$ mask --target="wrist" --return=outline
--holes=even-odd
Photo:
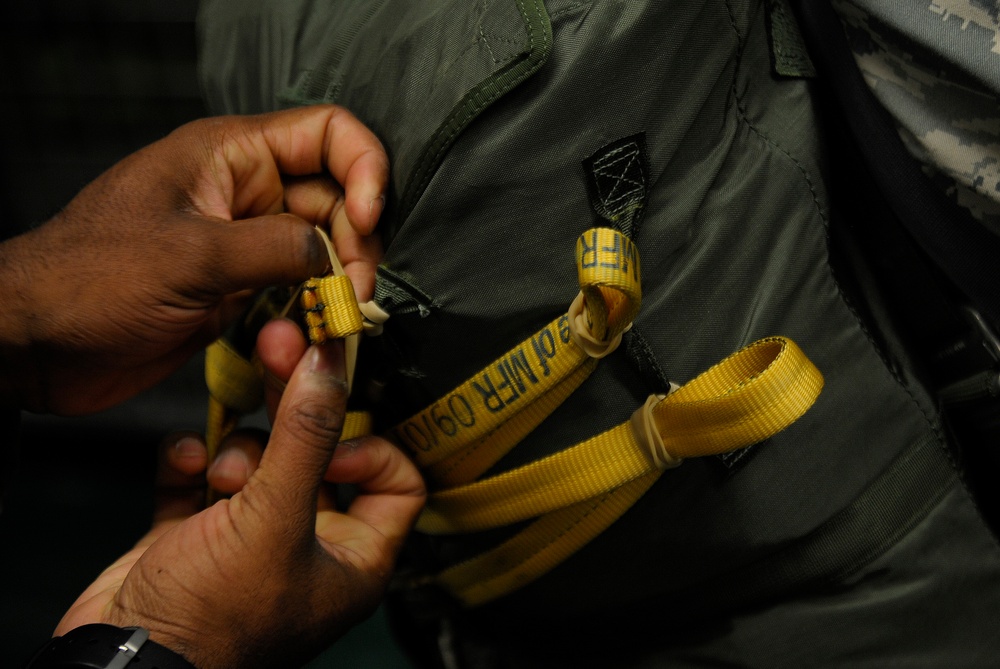
[[[151,641],[178,654],[193,666],[203,669],[244,666],[240,663],[221,661],[220,658],[230,657],[227,651],[230,640],[223,635],[199,634],[195,629],[196,625],[191,627],[181,624],[170,623],[167,619],[174,617],[170,615],[146,615],[134,610],[122,607],[116,603],[109,607],[101,618],[104,624],[117,628],[126,629],[138,628],[147,630]],[[171,665],[160,669],[172,669]]]
[[[36,236],[35,230],[0,243],[0,289],[2,293],[3,311],[0,317],[0,407],[26,408],[35,404],[34,398],[38,396],[38,377],[33,355],[32,322],[35,318],[32,306],[35,301],[31,279],[33,261],[37,253],[32,252],[32,238]]]
[[[71,630],[62,636],[53,638],[36,653],[26,669],[67,669],[71,668],[94,669],[127,669],[143,667],[158,667],[162,669],[196,669],[183,656],[149,638],[149,631],[138,627],[121,628],[105,624],[88,624]]]

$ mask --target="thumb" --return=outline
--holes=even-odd
[[[295,516],[313,528],[318,492],[341,434],[347,398],[347,390],[343,341],[332,340],[326,343],[310,347],[295,368],[278,407],[270,439],[262,457],[259,472],[261,483],[275,492],[271,499],[273,510],[286,522]]]
[[[230,294],[246,289],[257,289],[272,285],[285,285],[294,284],[314,276],[322,276],[328,270],[330,262],[326,246],[312,225],[297,216],[286,214],[277,214],[242,220],[230,221],[220,220],[210,226],[212,261],[215,266],[213,274],[218,282],[215,288],[219,294]]]

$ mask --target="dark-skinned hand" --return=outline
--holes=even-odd
[[[426,492],[413,464],[387,441],[374,437],[338,444],[346,399],[342,345],[338,342],[309,347],[291,371],[292,357],[302,354],[300,334],[288,323],[276,322],[261,332],[262,359],[274,375],[289,382],[278,404],[266,450],[252,433],[236,432],[224,445],[208,477],[213,486],[236,494],[199,512],[203,503],[206,459],[203,441],[195,435],[170,438],[162,450],[157,511],[152,531],[87,589],[63,618],[55,634],[93,622],[146,627],[154,640],[182,654],[200,669],[298,667],[375,609],[383,593],[401,544],[422,506]],[[359,493],[346,511],[336,510],[329,482],[357,484]]]
[[[362,301],[370,298],[381,247],[372,233],[383,206],[388,173],[387,157],[378,139],[347,111],[335,106],[316,106],[259,116],[210,118],[191,123],[121,161],[89,185],[52,220],[0,245],[0,280],[4,317],[0,325],[0,404],[60,414],[82,414],[107,408],[162,380],[199,349],[217,337],[242,310],[253,291],[266,286],[292,284],[323,273],[330,260],[313,226],[322,224],[332,233],[338,254]]]

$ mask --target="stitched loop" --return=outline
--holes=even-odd
[[[646,402],[632,414],[630,422],[636,441],[642,452],[648,456],[652,464],[661,471],[679,466],[683,462],[683,458],[674,457],[666,448],[653,415],[653,408],[662,401],[667,395],[653,394],[647,398]]]
[[[363,319],[356,300],[350,279],[345,276],[330,276],[320,279],[313,279],[304,283],[301,298],[301,303],[312,343],[321,343],[331,338],[341,338],[361,332],[363,328]]]
[[[568,309],[570,337],[590,358],[599,359],[606,357],[615,351],[621,343],[623,333],[631,328],[631,323],[620,333],[607,342],[601,341],[592,334],[590,319],[587,311],[585,294],[581,291],[573,301]]]

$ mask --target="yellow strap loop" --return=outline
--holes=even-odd
[[[485,480],[432,494],[418,524],[419,531],[434,534],[480,531],[518,522],[598,496],[681,458],[722,453],[757,442],[787,427],[810,407],[822,389],[822,376],[792,340],[772,338],[757,342],[735,353],[649,409],[662,445],[650,441],[644,433],[639,439],[630,421],[554,455]]]
[[[658,404],[652,410],[666,449],[673,457],[681,458],[726,451],[761,441],[785,428],[802,415],[815,401],[824,385],[822,375],[794,342],[779,336],[757,341],[725,359],[698,377],[695,382],[687,384]]]
[[[482,472],[518,442],[506,440],[512,435],[524,435],[542,419],[536,414],[519,415],[528,407],[538,404],[551,412],[559,403],[539,401],[555,388],[561,387],[563,399],[582,381],[593,367],[593,353],[607,354],[608,348],[630,325],[640,307],[641,293],[638,254],[632,242],[617,231],[609,228],[595,228],[584,233],[576,243],[576,259],[582,297],[571,322],[570,313],[559,317],[436,402],[394,428],[393,436],[411,450],[417,463],[425,468],[452,458],[462,458],[461,451],[479,444],[501,429],[508,431],[504,441],[492,440],[489,448],[476,449],[479,455],[470,471]],[[568,378],[573,378],[573,386],[561,385]],[[574,336],[574,328],[584,333],[586,337]],[[588,370],[583,374],[576,374],[583,366]]]
[[[715,415],[724,416],[721,431],[704,425],[704,434],[716,434],[698,447],[713,450],[733,443],[732,426],[740,421],[730,420],[739,413],[755,422],[754,416],[770,414],[781,418],[763,420],[744,434],[748,444],[769,430],[777,431],[795,421],[812,404],[822,387],[822,376],[789,339],[773,338],[757,342],[714,367],[683,388],[665,398],[653,396],[634,415],[630,423],[636,438],[636,447],[650,456],[650,471],[602,494],[543,515],[518,534],[495,548],[426,579],[446,589],[466,606],[476,606],[500,597],[541,577],[601,533],[626,511],[658,480],[664,468],[679,464],[678,454],[695,455],[694,449],[681,447],[672,441],[673,453],[659,446],[645,447],[643,441],[664,443],[661,429],[651,430],[655,436],[639,437],[655,425],[654,410],[666,411],[663,407],[682,407],[676,416],[705,400],[712,404],[720,396],[738,394],[762,377],[754,371],[762,369],[770,377],[740,399],[745,409],[729,413],[725,410]],[[754,393],[763,401],[758,412],[750,406]],[[783,383],[789,399],[774,403],[773,398],[781,394]]]
[[[330,339],[344,338],[363,331],[364,321],[355,296],[353,285],[347,276],[329,276],[319,279],[311,279],[302,284],[301,303],[310,341],[315,344],[322,343]]]

